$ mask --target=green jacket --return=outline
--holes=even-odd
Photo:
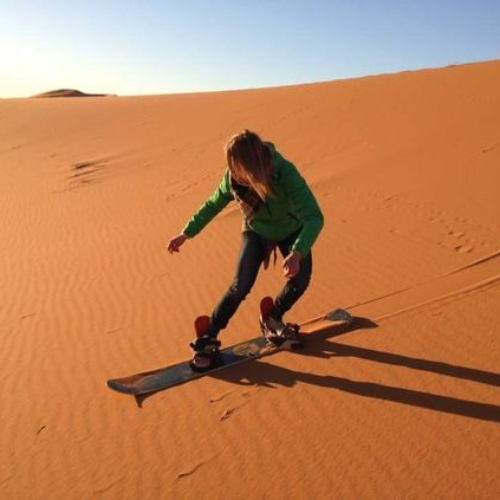
[[[323,215],[313,194],[303,178],[292,163],[288,161],[271,144],[273,151],[273,162],[272,187],[275,194],[259,207],[251,221],[246,221],[248,227],[266,239],[275,242],[282,240],[302,227],[291,250],[300,253],[303,258],[307,255],[318,236],[324,224]],[[231,189],[230,172],[226,169],[219,186],[212,195],[193,216],[184,228],[183,233],[190,238],[196,235],[231,201],[235,199]]]

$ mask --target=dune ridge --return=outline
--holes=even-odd
[[[88,93],[83,92],[75,89],[59,89],[45,92],[34,95],[33,98],[44,98],[65,97],[98,97],[111,96],[112,94]]]

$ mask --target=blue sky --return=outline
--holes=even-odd
[[[250,1],[202,0],[84,0],[80,2],[57,0],[0,0],[0,97],[21,97],[59,88],[74,88],[88,92],[103,92],[124,95],[151,94],[263,87],[320,81],[494,59],[500,59],[500,0],[330,0],[256,0]]]

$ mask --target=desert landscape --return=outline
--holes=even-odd
[[[2,398],[0,410],[0,497],[6,499],[157,498],[498,498],[500,494],[500,132],[500,61],[485,62],[322,83],[247,90],[129,97],[74,97],[0,99],[0,325]],[[285,319],[303,324],[308,343],[302,353],[281,352],[148,396],[139,407],[133,397],[117,394],[106,387],[106,380],[188,360],[195,316],[210,313],[232,280],[240,243],[241,215],[234,202],[174,256],[167,253],[167,244],[217,186],[225,168],[223,146],[229,137],[244,128],[254,130],[297,166],[313,190],[324,214],[325,226],[313,248],[314,270],[310,289]],[[284,281],[278,260],[276,268],[261,271],[255,287],[220,338],[226,347],[258,335],[259,300],[278,292]],[[356,319],[349,328],[333,327],[318,318],[336,307],[347,308]]]

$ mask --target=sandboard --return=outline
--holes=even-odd
[[[117,392],[137,396],[152,393],[193,380],[250,360],[261,358],[276,352],[281,349],[270,343],[262,335],[249,341],[243,342],[221,350],[218,363],[209,370],[201,372],[192,371],[189,360],[162,368],[125,377],[111,379],[107,381],[107,386]],[[351,314],[342,309],[337,309],[322,318],[339,325],[348,325],[352,320]]]

